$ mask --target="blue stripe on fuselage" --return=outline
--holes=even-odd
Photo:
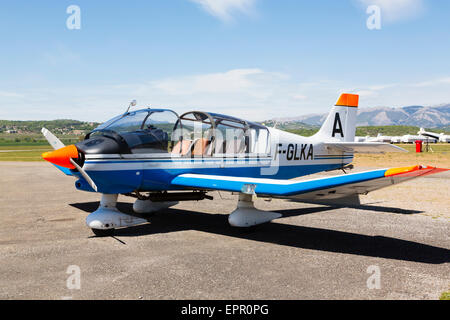
[[[276,179],[290,179],[323,171],[337,169],[342,167],[342,163],[335,163],[333,164],[301,165],[295,166],[281,166],[272,168],[259,166],[251,167],[200,168],[181,168],[177,169],[173,168],[158,168],[139,170],[113,170],[103,171],[87,170],[87,172],[95,182],[98,188],[99,192],[112,194],[125,193],[131,192],[136,190],[145,191],[180,190],[180,187],[171,185],[171,181],[178,175],[187,173],[196,174],[214,175]],[[82,178],[79,173],[75,173],[78,177]]]

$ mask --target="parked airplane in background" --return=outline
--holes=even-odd
[[[378,142],[391,143],[392,137],[390,136],[384,136],[380,133],[376,136],[378,137],[367,137],[365,141],[368,142]]]
[[[43,158],[57,166],[67,174],[77,178],[75,185],[78,190],[103,193],[100,207],[86,218],[87,225],[98,235],[108,234],[113,229],[146,223],[146,219],[121,213],[115,208],[119,194],[136,198],[133,208],[136,213],[144,214],[170,207],[179,201],[213,199],[206,194],[213,189],[239,193],[237,208],[229,216],[229,224],[238,227],[248,227],[264,223],[280,217],[278,213],[259,210],[254,207],[253,196],[274,198],[293,199],[300,201],[319,201],[343,198],[362,194],[417,177],[439,172],[445,169],[418,166],[378,170],[303,181],[295,181],[290,179],[323,171],[342,169],[351,163],[355,153],[406,152],[401,148],[385,143],[354,143],[357,107],[359,96],[350,94],[342,94],[318,133],[311,137],[303,137],[233,117],[209,112],[192,111],[179,116],[173,111],[165,109],[145,109],[122,114],[104,123],[88,134],[85,140],[74,145],[65,146],[44,127],[43,134],[56,151],[44,153]]]
[[[446,135],[443,133],[438,134],[433,132],[426,132],[424,128],[420,128],[420,130],[418,133],[419,135],[431,138],[436,140],[440,142],[446,143],[450,143],[450,135]]]

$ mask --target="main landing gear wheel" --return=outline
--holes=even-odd
[[[254,226],[258,226],[260,225],[282,217],[280,213],[259,210],[255,208],[252,195],[240,193],[238,202],[237,207],[229,216],[228,220],[230,225],[234,227],[245,228],[253,228],[253,232],[255,230]]]
[[[103,237],[114,235],[114,229],[133,226],[139,224],[148,223],[148,220],[125,214],[119,211],[116,207],[118,196],[117,194],[103,194],[101,199],[99,208],[94,212],[88,215],[86,219],[86,223],[96,236]]]
[[[98,237],[104,237],[113,236],[114,234],[115,229],[105,229],[107,230],[99,229],[91,229],[94,234]]]

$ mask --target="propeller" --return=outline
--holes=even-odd
[[[98,188],[94,182],[86,172],[79,164],[75,162],[73,158],[78,158],[78,150],[75,145],[71,145],[66,147],[59,139],[46,128],[42,128],[41,132],[49,143],[56,151],[44,153],[42,156],[45,160],[57,165],[73,169],[73,167],[77,169],[83,177],[96,192],[98,192]]]
[[[42,128],[41,132],[49,143],[55,150],[60,149],[65,147],[65,145],[53,134],[47,129],[46,128]]]

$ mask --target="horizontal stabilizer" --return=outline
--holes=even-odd
[[[325,143],[324,145],[330,148],[333,148],[341,151],[353,153],[378,153],[399,152],[409,152],[404,149],[394,145],[386,143],[370,142],[331,142],[329,143]]]

